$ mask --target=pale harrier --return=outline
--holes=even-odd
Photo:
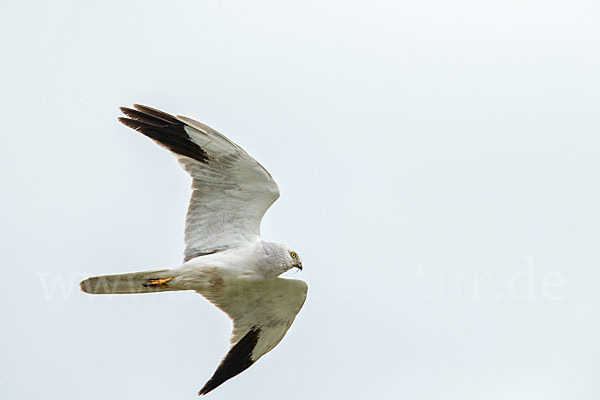
[[[203,124],[182,116],[174,116],[146,106],[134,105],[134,109],[120,108],[126,116],[118,119],[125,125],[147,136],[176,155],[181,165],[192,176],[192,194],[186,218],[184,262],[180,267],[173,269],[93,277],[81,282],[82,291],[92,294],[150,293],[166,291],[193,290],[202,295],[228,315],[234,321],[230,349],[210,379],[198,393],[204,395],[249,367],[281,341],[304,303],[307,293],[307,284],[300,280],[280,278],[279,275],[293,268],[303,269],[299,255],[285,245],[263,241],[260,236],[260,223],[265,212],[279,197],[278,186],[264,167],[234,143],[218,132]]]

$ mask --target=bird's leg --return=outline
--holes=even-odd
[[[170,278],[149,279],[142,283],[143,286],[149,288],[165,288],[167,287],[167,283],[174,279],[173,277],[168,277]]]

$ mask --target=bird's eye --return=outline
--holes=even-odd
[[[291,252],[290,255],[292,258],[296,258],[297,256],[298,255],[294,252]]]

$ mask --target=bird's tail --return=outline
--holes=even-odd
[[[183,288],[177,286],[177,274],[172,270],[160,270],[156,271],[150,271],[92,277],[80,282],[81,291],[91,294],[124,294],[149,293],[166,291],[183,290]]]

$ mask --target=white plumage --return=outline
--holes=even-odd
[[[128,118],[120,118],[121,122],[147,136],[173,152],[182,166],[192,176],[192,194],[186,218],[184,264],[175,269],[93,277],[81,282],[82,291],[94,294],[146,293],[177,290],[195,290],[227,314],[233,321],[231,348],[211,378],[199,392],[202,396],[246,369],[280,342],[304,303],[308,288],[304,281],[280,278],[280,274],[294,267],[303,269],[299,255],[284,245],[263,241],[260,236],[260,223],[265,212],[279,197],[278,186],[266,170],[241,148],[221,134],[205,125],[183,116],[174,116],[146,106],[135,105],[133,109],[125,108],[121,109]]]

